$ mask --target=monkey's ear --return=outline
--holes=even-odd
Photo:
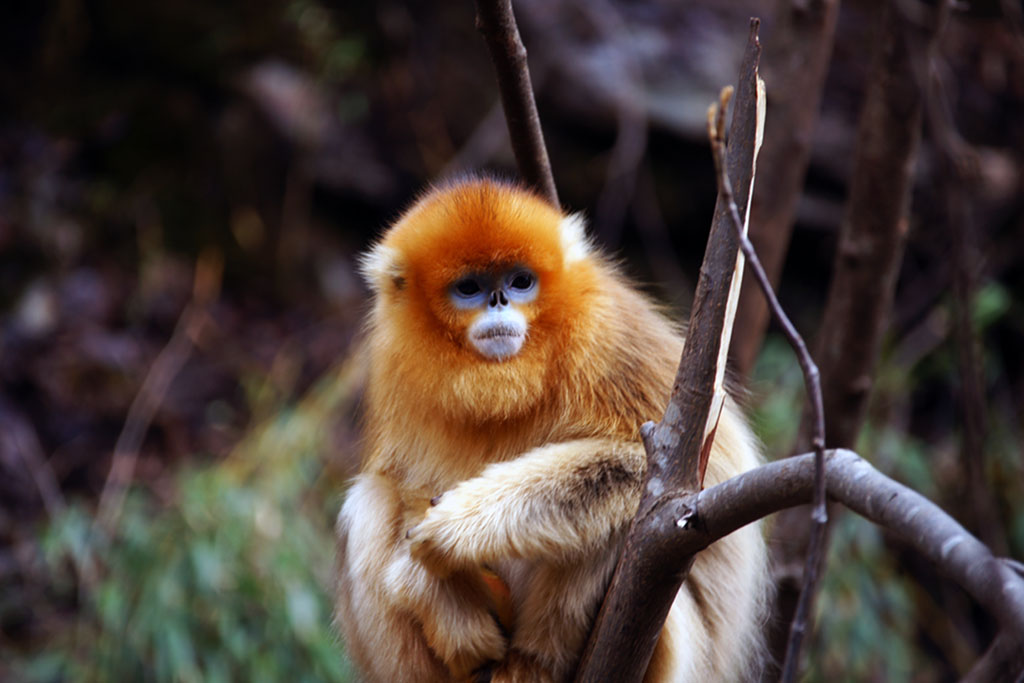
[[[584,259],[592,252],[593,247],[586,233],[585,219],[582,213],[574,213],[563,218],[559,225],[560,242],[562,247],[563,261],[565,266]]]
[[[403,289],[405,285],[405,269],[400,255],[397,250],[382,243],[378,243],[359,258],[359,270],[372,291],[376,293]]]

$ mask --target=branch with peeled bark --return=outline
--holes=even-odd
[[[759,51],[754,20],[742,73],[726,177],[740,189],[741,210],[720,196],[691,321],[691,328],[667,417],[659,425],[646,424],[643,434],[650,458],[649,472],[664,476],[669,493],[643,500],[606,600],[599,615],[578,674],[578,680],[641,680],[669,606],[696,553],[739,527],[784,508],[808,502],[823,482],[829,496],[899,535],[933,561],[997,618],[1003,628],[995,650],[1017,651],[1024,642],[1024,579],[1009,561],[999,559],[934,504],[876,471],[852,451],[836,451],[829,454],[827,475],[823,475],[823,454],[800,456],[759,468],[704,491],[700,491],[708,445],[716,422],[716,390],[721,390],[722,366],[732,318],[725,311],[735,308],[735,278],[742,273],[742,261],[736,258],[736,238],[727,225],[749,205],[759,128],[756,67]],[[505,45],[525,69],[525,54],[516,30],[513,41],[507,32]],[[990,659],[999,665],[1015,658],[998,653]],[[509,122],[514,146],[518,147],[522,137]],[[532,144],[544,147],[536,124]],[[722,119],[716,116],[713,128],[721,138]],[[543,185],[533,180],[521,161],[524,178],[536,185]],[[531,157],[547,166],[546,153]],[[507,19],[512,18],[510,5],[502,0]],[[993,663],[982,660],[979,669]]]
[[[725,397],[724,370],[743,266],[739,250],[740,236],[733,231],[731,211],[733,207],[720,195],[693,303],[686,341],[665,415],[659,423],[646,423],[641,431],[648,457],[647,482],[658,479],[660,486],[643,486],[645,491],[625,542],[625,546],[583,656],[577,676],[577,681],[640,681],[652,655],[661,627],[693,560],[693,554],[681,557],[671,549],[677,523],[689,516],[694,498],[701,488],[710,448]],[[756,156],[763,130],[763,85],[759,87],[757,67],[760,56],[757,19],[752,19],[750,34],[741,69],[730,133],[731,144],[724,163],[742,211],[745,215],[753,182]],[[724,111],[730,97],[726,91],[718,109],[709,114],[709,126],[718,137],[724,136]]]
[[[743,255],[748,262],[753,279],[760,288],[767,306],[778,323],[796,354],[804,377],[810,411],[813,417],[813,438],[815,470],[815,484],[811,517],[812,529],[805,564],[803,581],[795,614],[790,628],[783,666],[781,680],[788,683],[796,678],[804,636],[810,629],[811,614],[819,577],[824,565],[828,516],[825,498],[824,458],[825,420],[819,371],[803,339],[781,306],[774,292],[768,276],[747,234],[746,222],[740,218],[740,213],[735,201],[729,177],[724,168],[725,142],[721,124],[716,127],[709,126],[709,136],[716,169],[720,200],[728,207],[729,215]],[[758,80],[759,119],[763,119],[764,86],[762,81]],[[732,292],[738,283],[738,279],[733,281]]]

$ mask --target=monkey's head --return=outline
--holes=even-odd
[[[444,186],[425,195],[391,227],[363,259],[361,266],[375,296],[369,339],[379,371],[401,375],[404,388],[425,391],[424,401],[435,397],[453,417],[506,417],[521,413],[540,397],[546,375],[557,365],[557,355],[572,346],[572,337],[585,332],[582,320],[595,293],[592,251],[579,216],[567,216],[530,192],[485,178]]]

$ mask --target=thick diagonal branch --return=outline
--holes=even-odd
[[[910,546],[936,564],[942,572],[961,586],[981,605],[998,620],[1006,635],[1020,646],[1024,643],[1024,578],[1016,572],[1010,562],[994,557],[989,549],[934,503],[881,473],[852,451],[837,449],[826,453],[826,489],[829,497],[900,537]],[[676,540],[670,543],[679,559],[685,558],[739,528],[778,510],[810,501],[814,484],[814,454],[804,454],[768,464],[702,491],[692,503],[694,511],[687,529],[678,529]]]
[[[641,681],[668,612],[694,558],[679,558],[666,552],[676,522],[686,516],[688,501],[700,489],[710,441],[716,420],[715,386],[719,386],[729,337],[723,333],[730,299],[739,295],[731,285],[737,276],[738,239],[730,222],[730,206],[719,196],[689,323],[687,338],[666,413],[659,423],[644,425],[643,435],[648,457],[647,479],[657,477],[663,484],[664,495],[645,494],[626,540],[625,548],[597,618],[577,676],[580,681]],[[757,66],[761,50],[757,38],[758,20],[754,19],[740,74],[731,129],[727,168],[745,213],[754,172],[754,162],[763,118],[759,116]]]

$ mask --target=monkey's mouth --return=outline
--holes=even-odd
[[[488,328],[480,333],[474,336],[474,340],[481,340],[494,339],[506,337],[523,337],[522,330],[514,326],[508,325],[497,325]]]
[[[474,349],[484,357],[493,360],[502,361],[517,355],[523,346],[526,335],[526,326],[504,321],[500,322],[482,325],[470,331],[469,340]]]

